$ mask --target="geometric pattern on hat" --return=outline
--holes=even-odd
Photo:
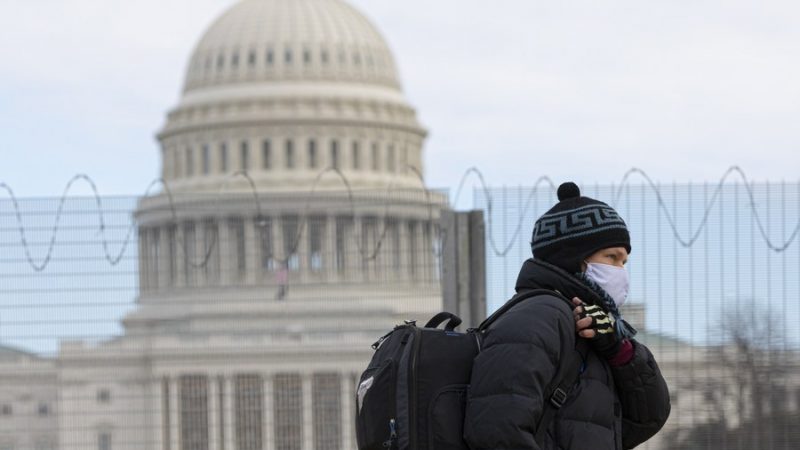
[[[564,240],[593,234],[613,229],[627,229],[625,222],[614,209],[607,205],[599,203],[588,205],[569,210],[545,214],[536,221],[533,232],[532,241],[532,250]]]

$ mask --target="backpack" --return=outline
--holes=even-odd
[[[521,302],[539,295],[555,295],[572,306],[564,296],[552,290],[536,289],[517,294],[476,328],[461,332],[454,330],[463,321],[447,311],[436,315],[423,327],[418,327],[413,320],[397,326],[371,346],[376,352],[361,377],[356,391],[356,434],[358,450],[470,450],[463,438],[463,425],[473,360],[480,351],[483,333],[503,314]],[[570,389],[577,382],[581,362],[579,358],[571,358],[566,364],[562,364],[545,392],[550,401],[537,426],[536,441],[541,443],[551,420],[567,398]],[[438,327],[446,322],[445,328]]]

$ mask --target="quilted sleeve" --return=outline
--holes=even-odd
[[[631,449],[646,441],[654,435],[663,427],[669,416],[671,408],[668,387],[652,354],[643,344],[633,341],[635,347],[633,359],[623,366],[612,368],[615,382],[621,400],[623,417],[622,424],[623,445],[625,449]]]

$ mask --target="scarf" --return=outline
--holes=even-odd
[[[624,320],[614,300],[596,283],[581,272],[572,274],[558,267],[541,260],[528,259],[524,262],[519,274],[515,288],[517,292],[533,289],[549,289],[557,291],[569,299],[577,297],[588,304],[600,306],[604,311],[612,317],[615,322],[615,331],[620,339],[630,339],[636,335],[636,330]]]

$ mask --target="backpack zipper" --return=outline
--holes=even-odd
[[[383,445],[384,448],[393,448],[393,443],[397,440],[396,423],[395,419],[393,418],[389,420],[390,435],[390,439],[384,442]]]
[[[421,344],[422,330],[416,328],[414,329],[415,335],[411,357],[410,376],[410,385],[411,391],[410,395],[409,418],[409,434],[410,450],[416,450],[417,434],[417,411],[418,407],[417,402],[417,381],[416,370],[419,348]]]

